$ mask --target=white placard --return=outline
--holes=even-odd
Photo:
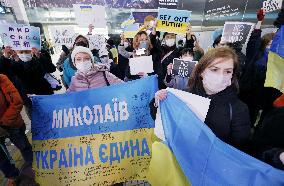
[[[283,1],[284,0],[267,0],[263,1],[263,8],[265,12],[270,12],[281,9]]]
[[[205,122],[206,117],[209,109],[210,103],[211,100],[207,98],[190,93],[183,91],[171,88],[167,88],[167,92],[168,91],[172,93],[185,103],[196,115],[202,122]],[[165,140],[164,130],[163,127],[161,117],[160,108],[158,108],[157,111],[155,123],[155,127],[154,131],[155,135],[161,139],[161,140]]]
[[[77,4],[73,4],[73,7],[75,15],[76,23],[81,27],[88,27],[91,23],[96,28],[106,28],[105,7],[103,6],[95,5]]]
[[[136,75],[140,72],[148,73],[152,73],[153,71],[153,64],[152,57],[151,55],[149,56],[143,56],[131,58],[129,60],[130,71],[131,75]]]
[[[74,42],[74,38],[75,34],[74,27],[70,26],[49,26],[49,30],[51,35],[52,41],[55,46],[59,46],[66,45],[68,47],[72,47]]]

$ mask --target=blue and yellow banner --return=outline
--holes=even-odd
[[[190,21],[191,12],[186,10],[179,10],[163,8],[159,8],[158,10],[157,25],[157,31],[167,32],[171,33],[182,34],[186,34],[189,21]]]
[[[266,78],[264,86],[267,87],[272,87],[277,89],[284,93],[284,26],[283,24],[279,30],[278,30],[273,39],[268,57],[267,67]]]
[[[153,145],[153,159],[150,164],[150,168],[151,174],[148,175],[149,180],[154,180],[155,185],[188,185],[189,181],[193,185],[276,185],[284,185],[284,171],[279,170],[244,153],[218,139],[214,134],[197,116],[186,104],[172,93],[168,92],[167,99],[160,103],[161,115],[165,137],[164,143],[171,151],[174,156],[171,156],[163,144],[157,144],[157,141]],[[168,166],[171,166],[171,171],[175,170],[173,174],[169,174],[170,170],[166,171],[161,171],[157,174],[154,163],[167,162]],[[163,172],[165,179],[162,184],[156,180],[158,176],[162,177]],[[159,154],[160,160],[155,159],[155,154]],[[176,180],[178,184],[172,183],[172,180]]]
[[[33,167],[36,175],[36,180],[41,186],[49,185],[109,185],[130,180],[145,180],[151,156],[151,152],[152,138],[154,123],[150,115],[149,103],[157,89],[157,80],[154,76],[139,80],[103,88],[72,93],[47,96],[36,96],[32,98],[33,103],[32,126],[32,134],[34,157]]]

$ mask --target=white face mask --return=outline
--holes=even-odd
[[[170,47],[174,46],[176,41],[175,39],[166,39],[165,42],[166,45]]]
[[[129,45],[128,42],[124,42],[124,46],[126,49]]]
[[[222,91],[227,88],[227,87],[231,85],[232,74],[223,76],[216,73],[212,72],[208,69],[203,72],[203,81],[202,79],[203,85],[205,90],[208,95],[212,95]]]
[[[187,61],[193,61],[193,57],[189,56],[185,56],[187,57],[183,57],[182,60]]]
[[[32,55],[30,54],[18,54],[19,57],[21,61],[26,62],[33,60],[32,59]]]
[[[86,73],[87,72],[90,70],[91,70],[92,66],[93,66],[91,60],[90,61],[86,61],[82,62],[76,64],[76,67],[78,71]]]

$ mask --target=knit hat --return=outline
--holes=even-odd
[[[214,30],[212,34],[212,40],[215,41],[216,40],[218,36],[222,35],[223,31],[223,28],[219,28],[215,30]]]
[[[89,54],[89,55],[91,58],[92,63],[96,63],[94,61],[94,59],[93,55],[90,49],[85,47],[80,46],[76,46],[73,50],[71,54],[71,58],[73,63],[74,63],[76,54],[81,53],[85,53]]]

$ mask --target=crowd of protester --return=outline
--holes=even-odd
[[[176,34],[166,32],[160,38],[160,33],[156,29],[156,21],[151,26],[151,33],[144,30],[139,31],[132,40],[124,37],[124,33],[120,35],[121,41],[116,47],[111,37],[107,42],[107,52],[89,49],[89,40],[80,34],[76,39],[71,49],[62,45],[62,52],[55,66],[52,61],[50,53],[45,49],[19,50],[15,51],[9,46],[3,47],[0,59],[0,138],[3,147],[5,138],[9,138],[14,145],[20,150],[25,162],[29,176],[34,176],[31,171],[32,159],[32,149],[25,133],[25,124],[20,113],[24,107],[27,115],[31,116],[32,105],[29,95],[52,95],[56,90],[45,76],[58,70],[63,72],[62,81],[67,93],[102,87],[143,78],[152,75],[157,75],[159,90],[149,105],[153,119],[156,118],[157,102],[167,99],[167,87],[179,89],[211,99],[211,103],[204,123],[212,130],[215,135],[223,141],[277,168],[284,170],[284,96],[279,90],[269,87],[264,87],[269,49],[275,33],[269,33],[261,36],[261,24],[265,18],[265,14],[261,9],[257,14],[257,23],[248,41],[245,54],[241,52],[242,46],[238,43],[223,43],[221,34],[216,37],[210,49],[206,52],[201,48],[194,33],[189,24],[184,42],[177,39]],[[148,74],[142,71],[136,74],[130,74],[129,59],[142,56],[152,56],[153,72]],[[13,183],[19,175],[19,170],[12,164],[4,148],[0,148],[0,169]],[[190,77],[182,77],[172,74],[173,61],[176,57],[186,61],[196,61],[196,65],[192,71]],[[274,24],[279,29],[284,22],[283,8]]]

